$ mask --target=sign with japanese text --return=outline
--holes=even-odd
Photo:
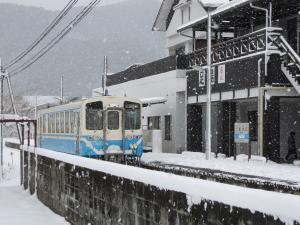
[[[199,87],[204,87],[206,83],[205,78],[206,78],[205,74],[203,70],[200,70],[199,73]]]
[[[218,83],[225,83],[226,79],[226,74],[224,73],[226,73],[225,69],[225,65],[223,64],[224,65],[219,65],[218,68]]]

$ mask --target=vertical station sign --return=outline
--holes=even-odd
[[[206,78],[204,71],[205,70],[199,70],[199,87],[203,87],[206,85],[205,76]]]
[[[226,77],[225,64],[221,65],[219,65],[218,68],[218,83],[225,83],[226,79]]]

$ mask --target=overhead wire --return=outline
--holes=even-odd
[[[10,72],[10,76],[15,76],[25,70],[37,61],[42,57],[49,51],[67,35],[73,28],[77,25],[92,11],[94,7],[102,1],[100,0],[92,0],[72,21],[57,35],[44,47],[39,51],[30,59],[28,60],[20,66]]]
[[[70,0],[66,6],[63,9],[54,19],[39,36],[32,44],[17,56],[12,60],[8,63],[3,66],[4,69],[6,70],[10,68],[20,61],[32,51],[40,42],[44,40],[47,35],[57,26],[60,22],[70,11],[75,5],[78,1],[79,0]]]

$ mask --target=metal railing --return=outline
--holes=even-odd
[[[212,46],[212,64],[223,62],[237,58],[265,51],[270,48],[271,50],[274,45],[273,41],[277,38],[276,37],[281,35],[281,28],[276,28],[268,27],[270,28],[265,28],[246,35],[231,39],[227,41],[216,44]],[[189,67],[198,66],[203,66],[207,65],[207,48],[203,48],[191,53],[186,55]]]

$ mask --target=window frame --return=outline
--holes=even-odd
[[[99,131],[103,130],[104,126],[104,117],[103,102],[101,101],[97,101],[95,102],[91,102],[86,104],[85,109],[85,129],[91,131]],[[100,103],[100,110],[98,109],[100,111],[100,115],[98,116],[101,116],[101,123],[99,125],[101,126],[97,127],[95,126],[93,127],[88,124],[89,121],[90,123],[90,118],[88,121],[88,115],[92,116],[90,115],[92,114],[88,114],[87,109],[88,106],[94,104],[98,104],[96,103]],[[100,129],[95,129],[95,128],[99,128]],[[95,116],[93,119],[95,120]],[[97,117],[96,119],[98,119]]]
[[[140,130],[142,125],[141,122],[141,104],[136,102],[125,101],[124,104],[124,120],[125,118],[124,125],[124,130]],[[135,125],[134,129],[128,129],[129,127],[127,123],[128,122],[127,119],[127,112],[128,108],[130,110],[134,109],[131,107],[130,109],[130,107],[126,107],[126,104],[132,104],[138,106],[137,108],[134,108],[135,109],[133,110],[138,112],[137,119],[136,117],[137,122],[136,127]]]
[[[165,115],[164,118],[164,123],[165,121],[164,128],[164,140],[171,141],[172,139],[172,115]]]
[[[147,126],[148,130],[160,130],[161,128],[161,116],[149,116],[151,117],[147,117]],[[155,127],[154,129],[153,125],[153,121],[154,119],[158,119],[158,124],[157,122],[158,127],[157,128]],[[150,127],[150,122],[152,122],[152,124]]]
[[[107,129],[111,131],[121,130],[120,129],[120,111],[116,110],[108,110],[107,113]],[[109,114],[113,114],[111,113],[117,113],[118,117],[117,122],[118,120],[118,124],[117,128],[115,127],[111,127],[109,126],[113,123],[110,123],[109,118]]]

